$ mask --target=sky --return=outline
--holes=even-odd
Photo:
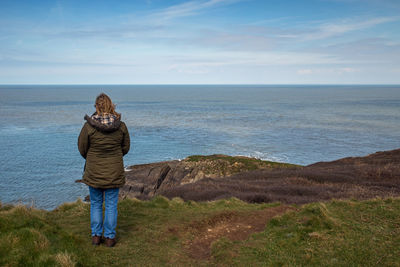
[[[108,1],[103,0],[89,1],[44,1],[0,0],[0,84],[400,84],[400,0],[202,0],[180,1],[176,0]]]

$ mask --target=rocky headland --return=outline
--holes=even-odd
[[[179,197],[185,200],[203,201],[234,197],[250,202],[262,202],[305,203],[328,200],[334,198],[350,198],[363,199],[375,197],[400,196],[400,149],[389,151],[379,152],[363,157],[350,157],[328,162],[320,162],[305,166],[274,162],[239,156],[234,157],[225,155],[191,156],[181,161],[177,160],[130,166],[126,172],[126,185],[121,189],[120,198],[128,198],[149,199],[157,195],[162,195],[170,198]]]
[[[274,162],[240,156],[215,155],[205,156],[196,155],[190,156],[183,160],[176,160],[130,166],[126,170],[126,184],[122,189],[120,195],[122,198],[129,197],[134,197],[140,199],[147,199],[159,194],[162,194],[180,186],[195,183],[204,179],[218,180],[229,177],[236,174],[253,170],[280,168],[294,168],[299,166],[297,165]]]

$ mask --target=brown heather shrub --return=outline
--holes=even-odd
[[[230,177],[213,179],[205,179],[189,184],[185,184],[164,190],[158,193],[170,198],[179,197],[185,200],[205,201],[231,197],[254,203],[279,201],[285,203],[295,203],[299,204],[331,199],[354,198],[363,199],[377,197],[400,196],[400,149],[386,152],[379,152],[365,157],[353,158],[346,158],[330,162],[321,162],[304,167],[292,168],[262,169],[239,173]]]

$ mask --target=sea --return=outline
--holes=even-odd
[[[111,97],[128,128],[131,136],[131,150],[124,158],[124,166],[170,160],[183,159],[190,155],[224,154],[249,156],[267,160],[305,165],[321,161],[328,161],[351,156],[361,156],[380,151],[400,148],[400,86],[366,85],[156,85],[0,85],[0,202],[30,205],[42,209],[51,210],[65,202],[71,202],[88,195],[88,187],[74,181],[81,178],[85,161],[80,155],[77,148],[77,139],[84,122],[84,114],[93,114],[95,97],[102,91]]]

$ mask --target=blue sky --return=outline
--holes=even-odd
[[[400,84],[400,0],[312,0],[308,1],[260,0],[210,0],[174,1],[159,0],[127,1],[35,1],[1,0],[0,5],[0,84],[315,84]]]

